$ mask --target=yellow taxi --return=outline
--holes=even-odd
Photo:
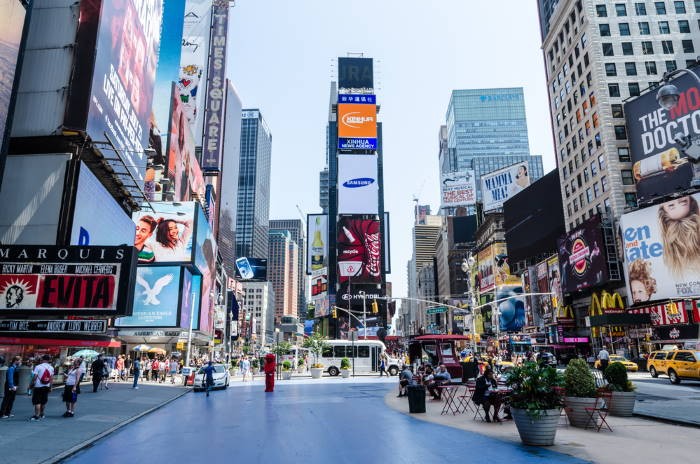
[[[628,360],[622,356],[618,355],[610,355],[609,363],[618,362],[622,363],[625,367],[627,371],[634,372],[638,372],[638,365],[635,363]],[[600,367],[600,360],[596,360],[593,366],[597,369],[601,368]]]
[[[647,367],[651,376],[655,378],[660,374],[666,374],[669,378],[670,382],[674,384],[679,384],[681,379],[700,380],[700,351],[690,350],[674,350],[672,351],[656,351],[651,353],[647,362]]]

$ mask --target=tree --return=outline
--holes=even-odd
[[[323,367],[319,363],[319,357],[322,353],[324,349],[329,347],[330,345],[326,342],[327,338],[319,333],[314,333],[304,340],[303,347],[308,349],[312,354],[314,358],[314,364],[310,367]]]
[[[279,357],[288,354],[292,346],[290,342],[288,341],[283,341],[273,346],[270,351]]]

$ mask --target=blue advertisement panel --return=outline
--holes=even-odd
[[[338,103],[348,103],[371,104],[376,104],[376,95],[368,94],[338,94]]]
[[[183,268],[183,280],[181,300],[180,323],[180,327],[187,330],[190,326],[191,316],[194,313],[192,330],[199,330],[199,309],[201,297],[201,276],[191,274],[189,270]]]
[[[497,300],[505,300],[498,303],[499,325],[500,331],[505,332],[516,332],[521,330],[525,324],[525,302],[526,298],[522,296],[523,292],[522,284],[506,285],[498,286],[496,290],[496,296]]]
[[[377,138],[348,138],[338,137],[338,148],[342,150],[377,150]]]
[[[181,268],[177,266],[154,267],[150,266],[140,266],[137,270],[134,302],[132,316],[115,319],[115,327],[178,327],[178,311],[180,300],[180,280]]]

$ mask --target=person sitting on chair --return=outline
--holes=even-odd
[[[501,402],[497,395],[492,395],[491,392],[497,388],[497,382],[494,376],[493,370],[490,368],[486,368],[483,374],[477,378],[474,393],[472,399],[474,403],[483,407],[485,412],[485,420],[488,422],[492,422],[489,413],[490,408],[493,404],[494,409],[493,416],[493,420],[497,422],[501,422],[501,420],[498,416],[498,412],[500,408]]]
[[[400,372],[399,389],[399,393],[398,397],[402,397],[407,395],[407,387],[413,380],[413,375],[408,365],[404,365],[401,374]]]
[[[432,379],[428,384],[428,389],[434,400],[441,400],[441,395],[438,387],[444,385],[451,383],[451,377],[444,364],[441,364],[438,368]]]

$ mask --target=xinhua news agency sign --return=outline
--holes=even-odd
[[[92,246],[0,246],[0,315],[52,315],[56,316],[73,315],[130,315],[132,310],[137,256],[134,246],[112,246],[108,247]]]
[[[201,166],[204,171],[220,171],[223,140],[223,131],[224,101],[226,77],[225,77],[229,2],[225,0],[213,1],[212,26],[206,92],[206,101],[202,156],[202,162]]]

